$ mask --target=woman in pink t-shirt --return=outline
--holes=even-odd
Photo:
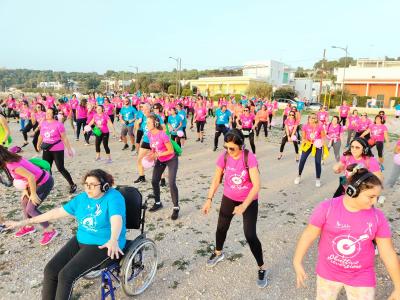
[[[114,123],[114,121],[115,115],[114,117],[115,109],[115,105],[111,103],[109,97],[106,96],[104,100],[104,111],[109,117],[112,123]],[[135,107],[134,104],[133,106]]]
[[[328,143],[328,147],[329,151],[332,147],[333,148],[336,161],[339,162],[340,158],[341,140],[341,136],[343,132],[343,128],[340,124],[340,120],[338,116],[333,116],[331,121],[326,128],[326,132]]]
[[[315,112],[308,117],[308,123],[302,126],[302,139],[301,154],[298,171],[298,175],[293,183],[299,184],[301,179],[301,175],[308,157],[311,154],[315,155],[315,160],[316,180],[315,187],[321,187],[320,178],[322,169],[321,166],[323,148],[325,143],[325,139],[326,135],[323,126],[318,124],[318,122]],[[317,139],[320,143],[320,146],[316,144]]]
[[[50,163],[51,167],[54,161],[58,170],[63,176],[67,181],[70,186],[70,192],[71,194],[75,193],[77,187],[72,178],[69,172],[65,169],[64,162],[64,145],[69,156],[72,157],[73,153],[68,139],[66,135],[64,125],[60,122],[54,119],[54,109],[48,108],[46,111],[46,120],[39,125],[40,129],[40,133],[37,146],[37,151],[43,150],[42,158]]]
[[[111,163],[112,161],[111,156],[110,149],[108,145],[109,139],[109,128],[112,128],[114,137],[115,137],[115,130],[114,126],[109,117],[104,111],[104,107],[101,105],[96,106],[96,113],[93,117],[91,121],[88,125],[91,126],[95,125],[101,132],[100,136],[96,135],[95,139],[95,143],[96,155],[95,161],[101,161],[100,152],[100,147],[102,142],[106,153],[108,158],[106,163]]]
[[[346,121],[347,137],[346,148],[348,148],[350,142],[355,136],[358,129],[358,125],[360,118],[357,110],[353,110],[351,115],[349,115]]]
[[[75,116],[74,118],[76,121],[76,128],[77,126],[76,133],[76,141],[79,141],[80,133],[82,129],[83,131],[85,124],[86,126],[87,118],[87,98],[86,100],[85,98],[81,100],[79,104],[76,108],[74,114],[75,112]]]
[[[202,144],[204,140],[203,135],[204,137],[204,128],[206,121],[207,113],[207,109],[204,107],[201,99],[199,99],[196,103],[194,110],[194,117],[196,125],[197,131],[197,135],[198,137],[196,141],[200,141]]]
[[[297,138],[297,128],[299,124],[300,123],[296,120],[296,116],[294,111],[290,111],[287,118],[284,123],[285,123],[285,134],[282,139],[280,147],[280,152],[278,158],[278,160],[282,159],[284,148],[286,143],[288,142],[292,142],[294,146],[296,157],[296,163],[299,160],[298,153],[299,152]]]
[[[51,191],[54,185],[54,181],[51,175],[48,173],[19,155],[12,153],[2,146],[0,146],[0,170],[6,170],[10,177],[9,179],[14,181],[14,185],[16,185],[16,181],[20,181],[25,187],[22,191],[21,202],[25,219],[31,218],[43,214],[38,208],[47,197]],[[47,222],[41,223],[43,230],[43,234],[40,243],[42,245],[46,245],[52,241],[57,236],[58,232]],[[35,227],[31,226],[23,226],[16,232],[15,237],[21,237],[30,234],[36,231]]]
[[[236,121],[236,124],[237,128],[241,129],[242,134],[244,135],[245,139],[248,138],[249,140],[252,151],[255,155],[256,149],[254,141],[254,132],[258,125],[258,118],[256,122],[256,118],[255,115],[250,112],[250,108],[247,106],[243,108],[243,112]]]
[[[291,103],[288,103],[286,107],[284,108],[282,116],[283,116],[282,123],[282,130],[286,129],[285,128],[285,120],[286,120],[288,116],[290,111],[292,110],[292,106]]]
[[[356,165],[362,166],[382,180],[383,180],[383,177],[378,161],[374,158],[367,141],[360,137],[359,137],[352,140],[350,144],[350,148],[344,152],[338,163],[333,166],[334,173],[339,174],[343,173],[345,175],[340,177],[339,182],[339,186],[335,193],[333,197],[337,197],[342,195],[345,193],[347,178],[349,177],[349,173],[348,169]]]
[[[159,119],[156,115],[153,114],[147,117],[146,123],[148,130],[147,135],[149,139],[149,144],[152,151],[146,156],[148,160],[154,160],[155,162],[152,177],[153,194],[155,199],[155,203],[149,210],[150,212],[154,212],[162,208],[163,206],[160,199],[160,182],[165,169],[168,168],[168,182],[172,201],[174,206],[171,217],[172,221],[178,218],[180,209],[179,204],[178,188],[176,184],[176,179],[178,168],[178,158],[174,151],[172,144],[167,134],[164,132]]]
[[[212,201],[222,180],[224,188],[222,200],[219,212],[218,222],[216,234],[216,245],[215,250],[211,255],[207,262],[207,267],[213,267],[225,257],[222,251],[230,224],[234,215],[243,215],[244,232],[246,240],[255,259],[259,268],[258,275],[257,285],[262,288],[267,285],[267,276],[263,259],[262,246],[257,236],[256,230],[256,226],[258,215],[258,194],[260,190],[260,181],[257,158],[249,151],[244,149],[244,136],[240,130],[234,128],[225,135],[224,141],[226,150],[218,157],[216,171],[212,182],[208,192],[208,197],[202,208],[202,213],[207,214],[210,212]]]
[[[382,260],[394,284],[394,290],[389,299],[400,299],[400,267],[397,255],[393,247],[390,230],[390,226],[382,211],[374,207],[382,189],[382,184],[378,177],[364,169],[355,169],[349,180],[350,185],[345,195],[321,202],[314,210],[309,220],[309,224],[302,234],[297,244],[293,260],[293,264],[296,275],[297,287],[305,287],[306,274],[302,264],[303,259],[311,245],[319,238],[318,249],[318,257],[316,269],[317,279],[316,299],[336,299],[340,291],[344,288],[349,299],[362,299],[371,300],[375,299],[376,276],[375,271],[375,251],[373,241],[375,240]]]
[[[358,121],[356,136],[357,137],[361,136],[369,127],[372,122],[368,117],[367,113],[362,113],[362,114]],[[370,137],[369,133],[368,135],[365,135],[364,137],[367,141]]]
[[[382,171],[383,169],[384,157],[383,159],[384,144],[385,140],[388,145],[389,143],[388,128],[384,125],[385,121],[384,117],[377,115],[375,118],[375,122],[369,126],[369,127],[365,132],[361,134],[361,137],[365,137],[366,135],[370,134],[370,138],[368,142],[372,147],[376,146],[378,154],[378,158],[381,165]]]

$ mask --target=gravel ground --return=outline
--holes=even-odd
[[[297,168],[292,145],[287,143],[283,159],[278,161],[279,142],[282,132],[275,127],[267,140],[261,136],[256,142],[262,182],[259,211],[258,234],[263,246],[264,259],[269,271],[269,286],[263,290],[256,287],[257,266],[244,237],[241,217],[234,217],[225,245],[226,260],[212,269],[206,268],[205,263],[213,246],[218,212],[222,189],[215,198],[212,211],[208,216],[202,216],[199,210],[205,200],[219,151],[212,152],[213,129],[207,123],[205,143],[196,143],[194,132],[189,132],[189,138],[180,162],[177,181],[180,195],[181,214],[177,222],[169,219],[172,208],[168,189],[162,188],[163,209],[155,213],[147,213],[146,228],[148,236],[156,242],[159,255],[158,271],[151,287],[138,298],[147,299],[313,299],[315,295],[315,276],[316,244],[309,252],[303,263],[309,275],[307,289],[296,289],[291,261],[297,239],[304,228],[312,208],[319,202],[333,194],[337,187],[338,179],[331,170],[333,163],[333,155],[329,157],[323,168],[321,188],[314,188],[314,167],[311,158],[307,163],[301,184],[297,187],[293,183]],[[74,233],[77,228],[73,219],[64,219],[54,223],[60,234],[51,245],[43,247],[39,245],[40,231],[17,240],[12,233],[2,233],[0,241],[0,299],[40,299],[42,274],[45,264]],[[130,152],[120,150],[122,145],[113,139],[110,144],[114,162],[110,165],[94,162],[94,146],[84,147],[82,141],[76,143],[71,134],[71,128],[66,124],[71,143],[77,151],[77,157],[65,163],[77,183],[87,170],[100,167],[110,172],[115,176],[117,184],[131,184],[137,176],[136,157]],[[21,215],[19,201],[19,192],[0,186],[0,213],[8,219],[19,219]],[[385,191],[387,199],[383,208],[392,225],[395,248],[399,249],[400,241],[396,231],[399,224],[400,199],[398,191]],[[56,186],[51,194],[41,207],[44,212],[69,200],[67,183],[54,168]],[[100,291],[99,281],[80,280],[74,291],[74,299],[99,299]],[[377,258],[377,299],[383,299],[389,295],[392,289],[392,284],[381,262]],[[151,191],[151,171],[147,171],[147,182],[138,186],[145,198]],[[30,144],[22,154],[29,159],[35,154]],[[390,172],[392,154],[387,155],[385,175]],[[22,143],[22,137],[18,134],[13,135],[17,144]],[[118,289],[117,299],[129,299]],[[18,124],[12,122],[11,127],[14,133],[18,130]],[[139,232],[128,232],[129,237],[134,238]],[[222,137],[219,144],[222,149]]]

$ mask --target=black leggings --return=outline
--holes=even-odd
[[[256,132],[256,136],[258,137],[261,130],[261,127],[263,127],[265,136],[266,138],[268,135],[268,122],[266,121],[260,121],[257,125]]]
[[[80,136],[80,132],[82,128],[83,130],[86,124],[87,120],[86,118],[83,119],[77,119],[76,122],[77,128],[76,133],[76,137],[78,140]]]
[[[42,159],[46,160],[50,165],[51,168],[54,161],[58,170],[67,181],[71,187],[74,183],[70,174],[65,168],[64,163],[64,150],[59,150],[61,151],[43,151]]]
[[[101,133],[101,135],[100,136],[96,136],[95,143],[95,145],[96,153],[100,153],[100,146],[103,141],[103,144],[106,154],[110,154],[110,149],[108,145],[109,137],[109,132],[107,133]]]
[[[285,127],[285,122],[288,116],[287,115],[283,115],[282,125],[282,129],[286,128]]]
[[[322,148],[317,148],[316,151],[315,158],[315,162],[316,178],[319,179],[320,179],[321,173],[321,168],[322,152]],[[299,176],[301,176],[303,170],[308,157],[310,154],[312,150],[313,146],[311,146],[306,152],[302,152],[301,155],[299,165]]]
[[[175,155],[173,158],[165,162],[161,162],[157,159],[154,167],[152,177],[152,181],[151,181],[153,189],[156,204],[160,202],[160,181],[163,173],[168,166],[168,182],[172,201],[175,207],[179,207],[178,198],[178,189],[176,183],[176,178],[178,167],[178,157]]]
[[[36,122],[34,126],[32,123],[33,122],[29,120],[29,121],[22,130],[23,137],[25,142],[27,142],[28,138],[27,133],[32,130],[35,130],[37,128],[38,124],[38,122]]]
[[[205,121],[196,121],[196,126],[198,134],[199,133],[204,131]]]
[[[249,139],[250,144],[252,151],[255,155],[256,151],[256,149],[254,141],[254,132],[252,129],[249,134],[249,135],[246,136],[246,134],[244,137]],[[244,131],[246,131],[245,129]]]
[[[346,123],[347,117],[340,117],[340,118],[339,124],[343,124],[341,125],[346,126]]]
[[[286,134],[282,139],[280,147],[280,153],[283,153],[285,145],[288,141],[288,138]],[[295,150],[295,153],[298,154],[298,145],[297,141],[293,141],[295,142],[292,142],[294,146]]]
[[[271,122],[272,124],[272,119],[273,115],[271,114],[269,114],[269,129],[273,128],[272,127]]]
[[[258,201],[254,200],[247,208],[243,215],[243,228],[246,240],[250,247],[251,251],[257,262],[258,266],[264,265],[263,258],[262,246],[257,236],[256,227],[258,212]],[[231,221],[234,215],[233,214],[234,208],[242,203],[230,199],[224,195],[221,204],[219,213],[217,229],[216,234],[216,251],[221,251],[222,250]]]
[[[208,116],[210,116],[214,117],[214,112],[212,108],[209,108],[208,111]]]
[[[42,300],[48,300],[52,299],[59,300],[63,300],[70,299],[72,295],[73,286],[78,279],[89,272],[90,270],[94,269],[110,258],[107,255],[107,248],[103,249],[99,249],[97,245],[90,245],[80,244],[75,236],[61,248],[47,264],[44,270],[44,275],[42,293]]]
[[[221,134],[225,135],[228,131],[229,129],[223,124],[217,124],[216,126],[216,130],[214,140],[214,147],[217,148],[218,146],[218,141]]]
[[[376,141],[374,146],[370,147],[373,148],[375,145],[378,153],[378,157],[381,158],[383,157],[384,143],[385,142],[380,141]]]

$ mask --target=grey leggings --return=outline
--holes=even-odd
[[[34,217],[42,214],[42,213],[38,208],[39,204],[37,206],[32,203],[26,195],[22,200],[22,205],[24,216],[26,219]],[[37,188],[36,192],[39,198],[42,202],[46,199],[52,189],[54,185],[54,181],[52,177],[51,175],[43,185],[37,186]],[[47,228],[49,226],[49,222],[42,222],[44,223],[40,223],[43,228]]]
[[[338,163],[340,160],[340,155],[341,145],[341,141],[339,138],[339,140],[335,142],[333,140],[329,147],[329,151],[332,147],[333,148],[335,159]]]
[[[347,140],[346,145],[350,145],[350,141],[356,136],[356,131],[354,130],[350,130],[350,128],[347,132]]]
[[[400,173],[400,165],[394,164],[393,165],[392,171],[390,175],[390,176],[387,180],[385,186],[391,188],[395,185],[396,181],[399,179]]]
[[[155,202],[158,203],[160,202],[160,181],[163,173],[168,166],[168,180],[172,201],[175,207],[179,207],[178,198],[178,189],[176,183],[176,178],[178,167],[178,158],[175,154],[175,156],[169,160],[165,162],[160,162],[158,159],[155,164],[152,177],[152,181],[151,181],[155,198]]]

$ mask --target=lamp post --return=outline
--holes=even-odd
[[[348,51],[348,47],[346,44],[346,47],[332,46],[332,48],[336,49],[340,49],[344,51],[345,51],[345,64],[343,70],[342,88],[341,95],[341,105],[343,102],[343,95],[345,86],[344,82],[345,78],[345,70],[347,65]]]
[[[180,76],[181,60],[181,58],[177,57],[179,58],[169,57],[171,59],[175,60],[177,64],[177,77],[176,92],[176,96],[179,97],[180,93],[180,81],[179,83]]]

